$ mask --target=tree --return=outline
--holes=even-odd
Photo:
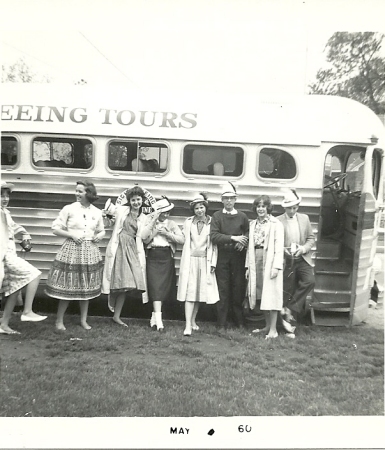
[[[20,83],[43,82],[50,83],[50,78],[46,76],[42,76],[37,74],[28,66],[23,58],[19,58],[15,63],[7,66],[2,65],[2,83],[13,82]]]
[[[309,85],[310,94],[316,94],[337,95],[354,99],[370,107],[377,114],[385,114],[385,58],[381,57],[380,50],[385,38],[385,34],[370,32],[335,32],[328,41],[325,48],[327,52],[326,59],[330,67],[318,70],[315,82]]]

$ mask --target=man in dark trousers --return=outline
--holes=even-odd
[[[292,324],[297,320],[304,317],[307,296],[314,287],[315,282],[311,254],[311,250],[315,242],[315,238],[308,215],[297,213],[301,199],[294,189],[291,189],[284,198],[281,206],[285,209],[285,213],[277,217],[282,223],[284,227],[284,244],[285,266],[283,275],[284,307],[282,311],[282,322],[285,329],[289,334],[294,339],[295,326]]]
[[[218,245],[218,258],[215,272],[218,286],[220,300],[217,304],[217,325],[218,329],[224,329],[227,325],[227,320],[229,313],[232,309],[233,320],[236,327],[243,327],[243,317],[242,304],[244,300],[246,284],[245,279],[245,259],[248,239],[249,221],[245,213],[236,210],[234,207],[237,197],[236,191],[233,184],[229,183],[223,188],[222,197],[223,209],[214,213],[212,218],[211,227],[211,239],[214,245]]]

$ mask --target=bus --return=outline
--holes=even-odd
[[[280,215],[283,211],[280,205],[287,189],[295,188],[302,198],[300,210],[310,217],[316,240],[312,253],[316,283],[306,302],[314,325],[355,325],[365,320],[368,313],[369,292],[381,214],[384,209],[383,164],[385,137],[384,127],[380,120],[370,109],[355,101],[334,96],[288,96],[284,98],[242,97],[213,94],[204,96],[132,91],[107,86],[97,89],[86,86],[61,87],[51,85],[11,84],[3,85],[1,120],[1,180],[16,184],[9,207],[15,220],[25,226],[33,238],[33,251],[27,255],[28,260],[42,271],[42,293],[48,271],[63,239],[52,234],[51,224],[63,206],[74,201],[74,191],[77,179],[90,179],[96,186],[100,197],[96,205],[102,209],[107,199],[117,202],[124,190],[138,184],[144,188],[157,200],[164,194],[174,203],[173,218],[180,226],[190,214],[189,203],[198,192],[207,192],[211,213],[221,208],[222,186],[228,181],[234,184],[238,192],[237,208],[253,219],[251,205],[257,194],[265,194],[271,197],[274,206],[273,215]],[[108,229],[100,248],[103,255],[111,233]],[[176,255],[176,266],[178,271],[181,248]]]

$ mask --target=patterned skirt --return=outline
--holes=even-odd
[[[101,292],[101,286],[103,265],[101,255],[98,247],[93,241],[85,241],[78,245],[71,239],[67,239],[59,251],[50,270],[47,281],[46,294],[52,297],[63,300],[89,300],[99,296]]]
[[[22,258],[18,257],[15,250],[9,248],[4,258],[4,277],[1,292],[6,296],[8,296],[29,284],[32,281],[42,274],[38,269]]]

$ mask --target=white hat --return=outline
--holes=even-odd
[[[163,197],[162,199],[155,202],[152,206],[156,212],[165,212],[169,211],[174,208],[174,204],[169,202],[168,198],[167,197]]]
[[[12,192],[15,186],[13,185],[15,184],[5,182],[1,182],[1,189],[9,189],[11,193]]]
[[[296,192],[295,189],[290,189],[288,193],[285,196],[281,204],[282,207],[285,208],[294,206],[299,205],[302,199],[301,198]]]
[[[223,184],[223,188],[221,196],[224,197],[236,197],[237,195],[236,190],[234,186],[231,182],[227,182],[224,186]]]
[[[207,207],[208,203],[207,198],[201,193],[195,195],[193,200],[190,202],[190,206],[193,206],[198,203],[204,203]]]

